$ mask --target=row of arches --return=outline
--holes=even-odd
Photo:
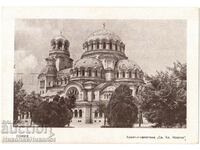
[[[124,46],[123,42],[110,40],[102,39],[104,40],[97,40],[86,42],[83,44],[83,49],[86,49],[86,51],[96,50],[103,49],[112,50],[119,51],[124,53],[125,51],[125,44]]]
[[[102,69],[88,68],[84,68],[85,67],[81,68],[76,68],[71,70],[72,76],[73,77],[93,77],[100,78],[104,78],[104,74]]]
[[[104,101],[105,100],[109,100],[111,97],[112,93],[109,92],[108,94],[107,92],[103,94]]]
[[[19,111],[18,116],[19,121],[21,119],[30,119],[31,117],[31,113],[29,112],[24,112],[20,113]]]
[[[59,77],[56,81],[56,85],[65,85],[69,82],[69,78],[67,77],[61,77],[60,79]]]
[[[136,78],[141,79],[143,78],[143,72],[138,70],[134,71],[116,71],[115,76],[117,79],[122,78],[135,78],[138,79]]]
[[[87,68],[84,68],[80,69],[73,69],[72,72],[72,77],[91,77],[104,78],[104,72],[103,70],[91,69],[93,68],[89,69]],[[136,70],[134,71],[115,71],[115,77],[116,79],[125,78],[129,78],[142,79],[144,75],[142,71]]]
[[[94,113],[94,118],[102,118],[103,116],[103,112],[98,112],[97,109]]]
[[[69,48],[69,41],[67,40],[59,39],[57,40],[53,39],[52,38],[51,43],[52,50],[68,50]]]
[[[80,108],[80,110],[75,109],[73,113],[73,117],[76,118],[82,118],[83,116],[83,112]],[[103,112],[100,112],[96,110],[94,113],[94,118],[102,118],[103,116]]]
[[[83,112],[80,108],[80,110],[75,109],[73,113],[73,117],[78,118],[82,118],[83,114]]]

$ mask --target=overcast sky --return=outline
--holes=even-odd
[[[48,54],[50,47],[50,42],[52,38],[58,35],[62,31],[63,35],[69,40],[70,44],[70,49],[71,58],[75,61],[80,58],[83,52],[82,45],[85,40],[89,34],[97,30],[102,29],[102,24],[105,22],[106,26],[105,28],[114,32],[118,34],[127,47],[125,52],[129,59],[134,61],[142,68],[144,72],[149,74],[153,74],[157,71],[166,70],[166,66],[172,66],[174,61],[178,60],[183,63],[187,62],[186,61],[186,22],[183,20],[79,20],[75,19],[75,20],[68,19],[64,20],[44,19],[18,19],[15,23],[15,59],[16,71],[22,73],[39,72],[44,64],[44,58],[48,56]]]

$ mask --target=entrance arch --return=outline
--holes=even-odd
[[[81,84],[76,82],[72,82],[68,84],[65,88],[65,96],[70,95],[74,95],[76,97],[76,101],[81,101],[82,100],[84,95],[83,96],[84,92],[83,94],[83,88]]]
[[[71,96],[72,95],[76,97],[76,99],[78,99],[79,93],[78,89],[75,87],[71,87],[67,90],[66,94]]]

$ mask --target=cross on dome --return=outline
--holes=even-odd
[[[60,31],[60,35],[62,35],[62,31]]]

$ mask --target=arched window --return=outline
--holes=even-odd
[[[78,111],[76,110],[74,110],[74,117],[77,118],[78,116]]]
[[[106,42],[103,42],[103,49],[106,49]]]
[[[91,50],[93,50],[93,43],[91,43]]]
[[[133,72],[129,71],[129,78],[132,78],[132,73]]]
[[[61,49],[62,47],[62,41],[58,41],[58,49]]]
[[[30,118],[29,117],[29,112],[26,112],[26,119]]]
[[[69,42],[66,40],[64,43],[64,47],[67,51],[69,47]]]
[[[45,86],[45,81],[43,80],[41,81],[40,82],[40,88],[44,88]]]
[[[125,72],[123,70],[122,75],[124,79],[125,77]]]
[[[64,78],[65,84],[67,84],[67,78],[66,77]]]
[[[99,41],[97,41],[97,49],[99,49]]]
[[[82,72],[82,76],[85,76],[85,70],[83,68]]]
[[[115,44],[115,45],[115,49],[117,52],[118,48],[117,44]]]
[[[88,43],[86,43],[86,51],[88,51],[89,50]]]
[[[99,117],[98,116],[98,112],[96,110],[95,112],[95,118]]]
[[[92,93],[92,98],[95,99],[95,95],[96,94]]]
[[[92,76],[92,72],[90,68],[88,71],[89,78],[90,77]]]
[[[22,119],[24,119],[24,115],[25,116],[23,112],[22,114]]]
[[[117,72],[117,78],[119,78],[119,72]]]
[[[71,96],[75,96],[76,98],[77,99],[78,99],[79,93],[78,89],[75,87],[70,87],[67,91],[66,95]]]
[[[102,119],[103,114],[101,111],[99,114],[100,119],[101,117]]]
[[[112,49],[112,43],[110,41],[109,45],[111,51]]]
[[[76,76],[78,76],[78,70],[76,70]]]
[[[138,78],[137,69],[135,72],[135,78]]]
[[[82,110],[79,110],[79,117],[82,118]]]
[[[98,73],[96,69],[95,71],[95,77],[99,76],[98,75]]]

